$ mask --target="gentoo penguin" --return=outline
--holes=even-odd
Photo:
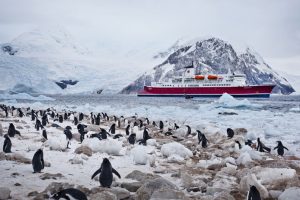
[[[77,125],[78,124],[78,120],[77,117],[74,117],[74,125]]]
[[[64,129],[64,133],[66,136],[67,141],[68,139],[67,145],[67,149],[69,149],[69,145],[70,141],[72,138],[72,132],[70,131],[71,129],[72,128],[68,126]]]
[[[38,132],[40,128],[43,128],[40,120],[38,119],[36,119],[36,122],[35,127]]]
[[[159,129],[162,130],[163,130],[164,126],[164,124],[161,120],[159,123]]]
[[[174,128],[176,131],[179,127],[175,122],[174,124]]]
[[[198,137],[198,143],[199,145],[201,141],[202,145],[202,147],[205,148],[207,147],[207,143],[208,141],[204,134],[202,133],[198,130],[197,129]]]
[[[116,125],[117,124],[113,123],[110,128],[109,131],[111,134],[115,134],[116,129]]]
[[[278,145],[274,148],[274,150],[277,149],[278,155],[283,156],[284,152],[284,149],[288,150],[289,149],[284,146],[283,145],[281,141],[277,141]]]
[[[187,132],[185,136],[187,137],[187,136],[191,134],[191,127],[188,125],[186,125],[187,129]]]
[[[65,111],[64,116],[64,120],[67,120],[68,119],[68,115]]]
[[[129,128],[130,130],[130,125],[127,125],[126,130],[125,128],[126,135],[129,135],[130,133]]]
[[[133,133],[128,137],[128,142],[133,145],[134,145],[136,139],[136,135],[137,134]]]
[[[13,123],[10,123],[8,130],[8,133],[9,137],[14,137],[16,133],[16,131],[15,127]]]
[[[52,111],[50,117],[51,115],[52,120],[55,116],[55,115],[54,111]]]
[[[110,135],[105,129],[101,128],[101,132],[100,132],[102,140],[103,139],[107,139],[107,135],[109,135],[110,137]]]
[[[100,169],[99,169],[92,175],[91,179],[92,179],[97,175],[100,173],[100,176],[99,181],[102,187],[106,187],[110,188],[111,185],[113,180],[113,173],[119,177],[120,178],[121,178],[120,174],[113,168],[110,162],[107,158],[104,158],[102,163]]]
[[[229,139],[233,138],[234,134],[234,132],[231,128],[227,128],[227,136]]]
[[[155,121],[153,121],[152,124],[153,126],[157,126]]]
[[[17,110],[19,114],[19,116],[21,119],[24,115],[24,114],[21,109],[22,108],[18,108]]]
[[[69,189],[65,189],[58,192],[54,194],[51,198],[55,199],[56,200],[64,199],[69,200],[87,200],[87,196],[84,193],[77,189],[71,188],[67,188]]]
[[[256,187],[255,186],[251,186],[247,196],[247,200],[261,200],[260,194]]]
[[[43,137],[46,141],[47,139],[47,133],[45,129],[43,129],[42,134]]]
[[[95,123],[96,125],[100,125],[100,113],[98,113],[95,119]]]
[[[42,149],[38,149],[35,153],[33,157],[32,162],[34,173],[38,172],[39,174],[43,168],[44,170],[44,162],[43,155],[43,151]]]
[[[5,138],[3,146],[3,152],[6,153],[11,153],[11,149],[12,143],[8,135],[6,134],[5,133],[4,138]]]
[[[143,122],[140,118],[139,120],[139,128],[142,128],[143,126]]]
[[[61,115],[59,115],[59,121],[58,119],[59,123],[63,123],[63,116]]]
[[[258,142],[257,146],[257,150],[261,152],[265,152],[265,151],[270,153],[271,149],[265,146],[260,140],[260,138],[257,138],[257,144]]]
[[[36,115],[34,111],[35,110],[31,110],[31,121],[34,121],[36,117]]]
[[[44,114],[42,118],[42,126],[46,126],[47,124],[48,123],[49,123],[47,114]]]

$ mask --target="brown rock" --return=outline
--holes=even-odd
[[[84,154],[88,156],[92,156],[92,149],[90,147],[83,145],[79,147],[75,150],[76,155],[77,154]]]

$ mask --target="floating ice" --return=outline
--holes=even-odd
[[[26,100],[44,101],[53,101],[56,99],[53,99],[53,98],[42,95],[37,96],[37,97],[32,96],[26,93],[20,93],[16,94],[0,94],[0,99],[11,100],[19,99]]]
[[[244,108],[259,107],[258,105],[254,104],[253,104],[248,100],[247,99],[239,100],[230,95],[226,93],[224,93],[219,99],[216,103],[216,107],[219,108],[219,107],[228,108]]]

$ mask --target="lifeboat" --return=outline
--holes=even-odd
[[[210,80],[217,80],[218,78],[218,76],[216,75],[209,75],[206,77]]]
[[[205,76],[203,75],[195,75],[194,79],[195,78],[197,80],[204,80]]]

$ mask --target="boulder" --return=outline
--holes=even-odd
[[[114,194],[108,191],[104,191],[90,195],[90,198],[88,199],[99,200],[118,200],[117,196]]]
[[[170,199],[175,200],[180,200],[184,199],[185,196],[183,192],[175,190],[169,189],[159,189],[161,190],[157,190],[152,193],[154,194],[152,194],[150,199],[153,200],[166,200]]]
[[[137,200],[146,200],[150,199],[153,193],[154,192],[158,190],[170,189],[177,190],[177,186],[163,178],[157,178],[152,180],[151,180],[145,183],[138,189],[136,193],[137,197]]]
[[[39,176],[41,180],[42,179],[43,180],[52,179],[56,180],[56,179],[64,177],[61,173],[53,174],[47,173],[45,173]]]
[[[278,198],[278,200],[286,200],[299,199],[300,193],[300,188],[298,187],[290,187],[292,188],[287,188]]]
[[[126,176],[125,178],[131,179],[142,182],[143,183],[150,180],[157,178],[161,177],[160,176],[148,173],[144,173],[140,171],[136,170],[133,171]]]
[[[76,149],[75,148],[75,153],[78,154],[84,154],[88,156],[92,156],[92,149],[90,147],[83,145],[81,146]]]
[[[6,200],[10,198],[10,194],[11,192],[9,188],[4,187],[0,187],[0,200]]]
[[[121,183],[121,187],[126,189],[131,192],[136,192],[142,185],[142,183],[140,182],[123,182],[125,183]]]

